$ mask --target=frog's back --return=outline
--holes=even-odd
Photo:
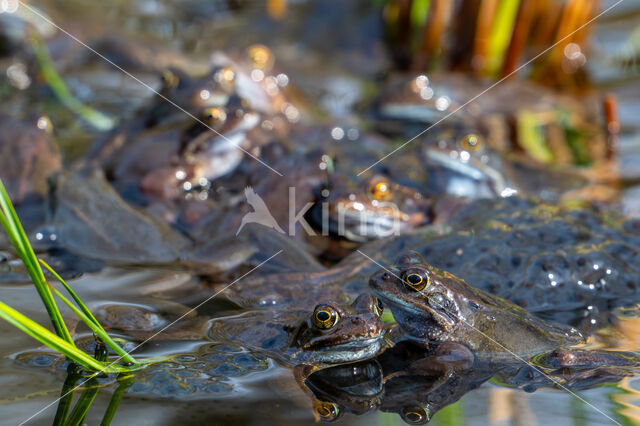
[[[507,358],[511,357],[527,359],[532,356],[559,347],[568,347],[586,342],[584,338],[576,329],[569,327],[564,327],[548,322],[524,312],[524,315],[520,315],[508,309],[498,311],[492,310],[477,311],[473,317],[468,319],[469,326],[464,333],[468,335],[466,341],[475,354],[481,357],[489,356],[493,358]]]

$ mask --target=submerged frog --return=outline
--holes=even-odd
[[[320,303],[311,312],[306,309],[291,309],[252,311],[235,316],[213,319],[209,336],[244,346],[251,350],[266,354],[290,366],[307,365],[316,368],[332,364],[337,364],[372,358],[387,346],[384,339],[385,327],[380,318],[382,307],[377,298],[365,294],[360,296],[349,306],[342,307],[333,303]]]
[[[436,268],[426,263],[418,253],[410,252],[400,257],[395,267],[389,270],[384,269],[371,276],[370,287],[392,311],[401,328],[408,336],[425,341],[451,341],[465,344],[476,354],[490,354],[494,359],[498,353],[507,356],[529,357],[554,348],[584,343],[585,339],[576,329],[552,324],[534,316],[518,306],[506,300],[472,287],[461,279],[448,272]]]

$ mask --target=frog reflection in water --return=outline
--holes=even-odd
[[[489,354],[493,357],[501,353],[507,356],[529,357],[551,349],[585,342],[583,336],[575,329],[558,326],[536,317],[514,304],[491,294],[475,289],[456,276],[428,265],[420,255],[414,252],[408,252],[400,257],[395,268],[388,270],[384,269],[374,274],[370,280],[370,287],[390,308],[403,331],[410,337],[426,341],[452,341],[465,344],[476,354]]]
[[[269,355],[285,364],[294,366],[303,365],[312,366],[312,370],[325,365],[357,361],[374,357],[385,347],[384,336],[385,327],[380,318],[382,307],[377,298],[366,294],[360,296],[349,306],[344,307],[331,303],[322,303],[316,306],[311,313],[304,309],[297,309],[253,311],[231,317],[227,317],[213,320],[210,333],[212,337],[244,346],[251,350]]]
[[[590,389],[606,383],[613,383],[638,371],[638,361],[629,354],[603,351],[575,351],[575,355],[583,361],[566,364],[547,363],[537,368],[516,359],[504,359],[497,363],[477,358],[468,360],[462,346],[452,342],[445,342],[427,347],[405,339],[372,360],[330,367],[314,373],[304,383],[313,393],[315,414],[324,421],[333,421],[348,413],[360,415],[376,410],[395,413],[407,424],[426,424],[438,411],[455,402],[493,377],[497,379],[495,383],[532,392],[540,388],[558,388],[559,382],[565,389],[576,390]],[[555,352],[550,354],[556,361],[561,358]]]

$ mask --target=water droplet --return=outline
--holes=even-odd
[[[436,109],[440,111],[444,111],[450,107],[451,102],[449,98],[445,96],[442,96],[437,99],[435,103]]]
[[[334,140],[342,140],[344,136],[344,130],[340,127],[334,127],[331,131],[331,135]]]
[[[262,70],[258,69],[253,69],[251,72],[251,77],[253,81],[258,82],[262,81],[264,78],[264,73]]]

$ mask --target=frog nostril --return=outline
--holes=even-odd
[[[384,272],[382,275],[382,279],[385,280],[389,280],[390,278],[390,274],[388,272]]]

